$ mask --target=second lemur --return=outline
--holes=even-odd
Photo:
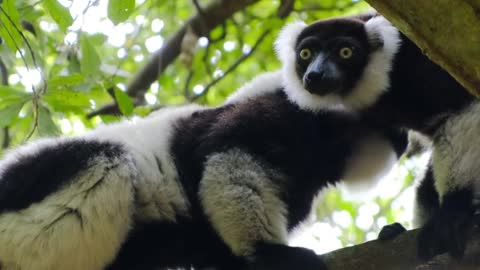
[[[306,98],[302,99],[306,105],[314,101],[325,109],[345,108],[379,125],[416,130],[433,140],[432,168],[427,179],[435,186],[433,197],[438,196],[438,208],[432,213],[419,235],[418,248],[420,257],[428,259],[441,252],[448,252],[455,257],[460,258],[464,252],[467,239],[466,229],[473,221],[474,214],[478,207],[480,167],[478,163],[480,155],[480,102],[470,94],[450,75],[436,64],[429,60],[415,44],[402,34],[381,15],[362,16],[339,18],[321,21],[308,25],[299,23],[289,26],[301,40],[305,36],[312,36],[296,46],[301,53],[304,62],[285,71],[284,76],[290,76],[292,84],[304,86],[317,94],[317,99]],[[346,84],[345,77],[359,79]]]

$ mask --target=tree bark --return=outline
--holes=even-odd
[[[452,259],[446,254],[437,256],[432,260],[428,262],[422,262],[417,258],[416,241],[418,230],[412,230],[404,233],[392,240],[388,241],[375,240],[358,245],[337,250],[327,254],[323,255],[327,263],[328,270],[476,270],[480,269],[480,231],[475,231],[467,248],[466,254],[460,263]]]
[[[438,0],[434,1],[422,0],[367,0],[367,2],[388,19],[402,32],[417,44],[431,60],[438,64],[450,73],[461,84],[474,95],[480,96],[480,0]]]

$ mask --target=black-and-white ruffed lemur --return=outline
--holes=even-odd
[[[295,69],[287,70],[283,76],[291,76],[286,81],[292,83],[298,75],[302,80],[295,80],[297,84],[317,93],[317,99],[311,99],[319,104],[324,103],[326,108],[344,107],[381,126],[401,127],[415,130],[433,139],[432,165],[418,192],[419,196],[417,200],[420,214],[429,216],[417,217],[425,222],[418,239],[418,251],[421,258],[428,259],[439,253],[448,252],[457,259],[463,255],[467,238],[467,228],[473,221],[474,214],[478,206],[480,183],[478,177],[480,173],[480,104],[476,98],[470,94],[452,77],[445,71],[427,58],[417,46],[387,21],[384,17],[377,15],[337,18],[317,22],[307,26],[300,23],[290,27],[299,41],[295,46],[306,58]],[[345,84],[345,77],[360,78],[357,82],[353,80],[347,80],[352,84]],[[312,66],[316,67],[316,76],[312,78]]]
[[[332,82],[318,83],[323,75],[318,73],[319,59],[314,46],[318,45],[318,28],[306,28],[302,25],[286,27],[277,41],[277,48],[285,70],[259,76],[238,91],[223,106],[208,108],[194,105],[160,110],[147,117],[100,127],[84,135],[71,138],[51,138],[39,140],[20,147],[5,155],[0,163],[0,259],[2,270],[91,269],[150,269],[180,267],[227,269],[314,270],[325,269],[321,258],[308,249],[287,246],[287,234],[310,214],[314,197],[322,189],[341,180],[352,185],[361,185],[378,178],[395,160],[395,153],[401,153],[406,145],[406,133],[393,129],[381,129],[360,120],[357,116],[317,97],[332,87]],[[385,87],[388,81],[382,72],[378,78],[363,78],[359,68],[367,65],[373,75],[392,60],[381,50],[373,62],[368,63],[367,58],[358,58],[340,82],[346,89],[359,83],[358,89],[343,95],[356,109],[369,104],[370,98],[363,98],[373,82]],[[361,42],[371,51],[383,43],[368,44],[382,39],[381,25],[372,22],[366,33],[358,31]],[[345,64],[357,57],[355,52],[339,43],[334,58]],[[299,74],[309,82],[303,87]]]

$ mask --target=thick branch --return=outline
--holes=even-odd
[[[476,0],[453,0],[431,1],[407,0],[366,0],[376,9],[395,24],[404,34],[410,38],[435,62],[446,70],[474,95],[480,96],[480,2]]]
[[[196,35],[201,36],[205,36],[212,30],[230,17],[236,12],[241,10],[246,7],[259,1],[259,0],[220,0],[212,2],[212,4],[202,9],[202,14],[197,14],[191,18],[175,33],[166,41],[162,48],[153,54],[147,63],[136,75],[130,83],[127,89],[127,94],[136,100],[143,100],[143,96],[150,86],[159,76],[179,55],[182,41],[188,27],[192,27]],[[107,112],[114,112],[116,107],[114,104],[109,104],[89,114],[88,117],[92,117]]]
[[[455,261],[445,254],[436,257],[428,263],[422,262],[417,259],[416,241],[418,230],[413,230],[402,234],[390,241],[372,241],[362,244],[338,250],[324,255],[329,270],[350,270],[354,269],[363,270],[472,270],[480,268],[480,233],[476,230],[468,246],[465,258],[460,263]]]

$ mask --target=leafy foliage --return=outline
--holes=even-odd
[[[108,103],[115,103],[124,117],[143,116],[160,107],[191,102],[213,105],[220,104],[235,89],[261,72],[277,69],[280,64],[275,55],[272,45],[278,32],[285,23],[300,19],[308,22],[327,17],[357,13],[368,8],[365,3],[355,0],[296,0],[287,17],[278,15],[281,4],[289,1],[261,0],[237,13],[202,38],[188,32],[182,43],[180,57],[164,71],[145,93],[137,93],[128,88],[132,78],[179,28],[213,1],[101,0],[2,0],[0,7],[0,74],[3,79],[0,88],[0,139],[4,148],[16,145],[40,136],[70,135],[83,132],[99,124],[118,120],[119,116],[99,114],[93,117],[86,116]],[[328,193],[317,212],[322,221],[338,227],[331,214],[336,211],[349,215],[352,220],[358,216],[360,204],[346,201],[339,191]],[[340,226],[342,233],[337,237],[342,245],[361,242],[366,239],[366,232],[379,229],[376,225],[370,229],[360,228],[352,221],[350,225]],[[378,198],[368,204],[376,204],[379,210],[373,218],[385,217],[387,223],[397,220],[401,209],[391,208],[394,198]],[[406,174],[407,183],[411,183],[411,175]]]

